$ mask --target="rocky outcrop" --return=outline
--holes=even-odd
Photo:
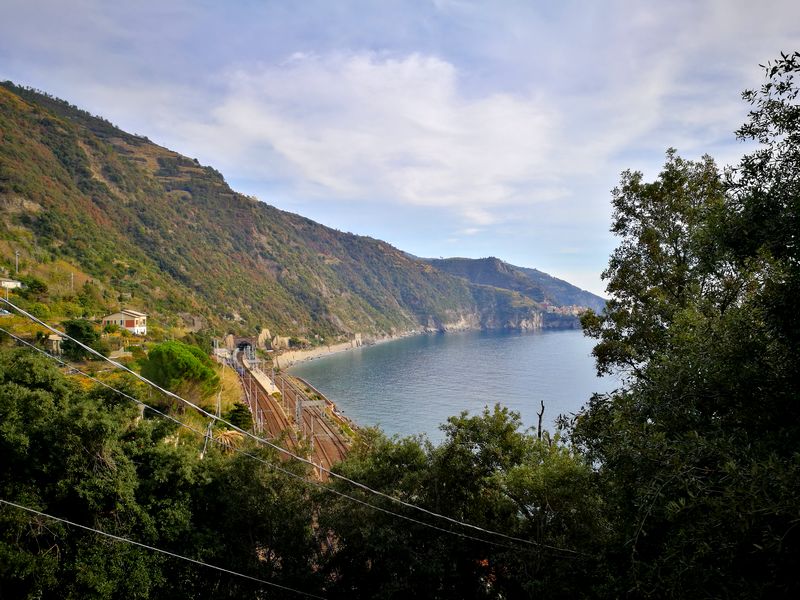
[[[579,317],[572,315],[566,315],[550,313],[544,313],[543,318],[543,328],[548,329],[580,329],[581,326]]]
[[[224,346],[231,352],[235,350],[235,339],[233,335],[234,334],[228,334],[224,339]]]
[[[205,328],[207,324],[206,320],[202,316],[188,313],[179,313],[180,316],[186,329],[191,332],[196,332]]]
[[[451,332],[484,329],[489,330],[509,330],[532,331],[550,327],[556,321],[545,319],[545,314],[536,309],[526,307],[510,310],[500,310],[496,307],[491,307],[480,312],[464,313],[452,316],[450,320],[441,321],[430,315],[421,331],[429,333],[438,332]],[[565,328],[558,324],[559,328]]]
[[[486,314],[481,324],[482,329],[499,330],[510,330],[533,331],[543,329],[543,324],[542,313],[534,309],[530,309],[511,312],[499,312]]]
[[[262,328],[257,338],[257,347],[261,349],[269,349],[269,345],[271,345],[271,340],[270,329]]]
[[[471,312],[467,313],[453,313],[447,314],[444,320],[430,314],[422,327],[422,332],[431,333],[436,333],[472,330],[483,328],[480,315],[476,312]]]
[[[271,340],[272,349],[276,350],[287,349],[289,348],[289,342],[290,338],[287,336],[276,336]]]

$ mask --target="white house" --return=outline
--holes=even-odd
[[[102,319],[102,325],[114,324],[131,332],[136,335],[141,335],[143,336],[147,334],[147,314],[129,309],[124,309],[121,311],[107,316]]]
[[[22,287],[22,283],[16,280],[5,278],[0,278],[0,287],[8,289],[17,289]]]
[[[5,291],[5,297],[8,301],[9,291],[11,289],[17,289],[22,287],[22,283],[16,280],[5,278],[0,278],[0,285]]]

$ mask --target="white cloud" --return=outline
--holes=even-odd
[[[285,177],[289,173],[308,194],[316,187],[319,194],[351,199],[392,201],[412,205],[455,209],[467,222],[483,226],[498,221],[497,208],[557,198],[565,192],[554,186],[551,160],[560,116],[538,97],[495,93],[470,99],[460,92],[456,67],[436,57],[412,54],[401,57],[371,53],[341,54],[325,57],[297,52],[280,64],[236,71],[229,75],[227,93],[214,110],[212,123],[185,122],[180,126],[185,137],[204,138],[206,147],[224,141],[228,153],[234,149],[238,169],[258,178]]]
[[[421,245],[432,255],[446,252],[435,245],[449,243],[453,253],[511,255],[521,264],[574,270],[578,259],[598,272],[613,241],[607,233],[609,191],[623,168],[640,169],[655,178],[669,145],[689,159],[708,151],[723,163],[733,162],[745,149],[733,140],[732,131],[743,122],[748,108],[738,99],[741,88],[761,85],[760,63],[795,47],[800,36],[800,4],[786,0],[757,5],[747,0],[678,0],[668,3],[615,0],[605,3],[489,3],[460,0],[402,3],[309,2],[287,9],[279,3],[202,4],[180,0],[168,4],[147,0],[131,5],[85,0],[67,4],[53,0],[7,0],[0,25],[0,75],[49,90],[138,133],[218,168],[242,191],[341,227],[384,236],[411,252]],[[445,226],[430,235],[432,222]]]

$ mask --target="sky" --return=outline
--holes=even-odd
[[[623,1],[402,0],[202,1],[0,0],[0,78],[41,89],[104,117],[122,128],[219,169],[233,189],[335,228],[381,239],[419,257],[498,257],[513,264],[540,269],[603,295],[601,274],[616,243],[609,231],[611,192],[624,169],[641,170],[649,180],[657,177],[669,147],[688,160],[711,154],[720,165],[733,165],[748,148],[733,135],[748,114],[740,92],[763,83],[762,63],[800,47],[800,1],[719,0]]]

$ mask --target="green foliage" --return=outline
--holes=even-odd
[[[47,295],[48,291],[48,287],[45,282],[33,276],[22,276],[20,279],[24,286],[21,291],[22,296],[27,299],[41,299]]]
[[[302,481],[303,471],[293,466],[295,478],[276,472],[267,463],[278,460],[272,452],[248,447],[248,452],[267,464],[240,457],[226,458],[213,446],[203,461],[197,457],[203,440],[191,437],[187,444],[163,443],[176,432],[173,424],[141,418],[134,404],[103,387],[86,391],[66,379],[47,359],[19,349],[0,354],[0,497],[81,524],[283,585],[314,591],[319,585],[312,568],[315,544],[311,536],[312,512]],[[5,506],[0,508],[0,596],[11,598],[89,598],[264,597],[268,591],[256,584],[193,565]],[[116,381],[128,394],[138,396],[138,388],[129,382]]]
[[[434,511],[531,541],[533,545],[514,547],[497,546],[446,535],[411,523],[399,524],[397,519],[333,498],[326,498],[320,517],[321,524],[336,532],[336,544],[327,560],[327,568],[338,574],[331,590],[336,597],[391,597],[394,593],[426,598],[536,597],[545,589],[551,597],[572,597],[592,581],[593,560],[571,552],[578,545],[587,549],[602,540],[602,504],[593,488],[591,466],[558,440],[540,439],[521,431],[519,416],[497,406],[479,416],[452,417],[444,427],[446,439],[438,448],[414,438],[388,440],[378,432],[366,430],[354,452],[339,467],[341,474]],[[348,487],[334,481],[336,489]],[[476,532],[454,528],[470,535]],[[385,504],[395,511],[397,505]]]
[[[583,321],[586,332],[600,340],[593,352],[597,360],[598,371],[606,373],[619,368],[635,372],[641,370],[667,343],[669,327],[683,310],[698,303],[716,285],[725,286],[725,275],[714,261],[712,235],[724,198],[722,182],[713,160],[707,156],[700,162],[685,161],[669,150],[664,168],[657,181],[646,184],[641,173],[625,171],[612,197],[614,209],[612,231],[621,238],[621,243],[613,253],[603,277],[608,282],[607,291],[612,295],[602,316],[588,314]]]
[[[800,156],[800,113],[793,81],[800,55],[794,53],[767,67],[768,83],[759,91],[744,94],[756,107],[739,135],[759,140],[764,146],[746,158],[724,184],[709,159],[697,164],[683,161],[670,152],[664,172],[655,183],[643,183],[640,174],[625,173],[615,194],[614,230],[622,239],[604,275],[614,296],[603,315],[588,315],[584,321],[587,332],[600,340],[595,350],[599,370],[626,372],[625,386],[613,394],[595,397],[575,424],[572,439],[599,468],[599,478],[608,507],[612,533],[606,554],[610,595],[689,597],[795,597],[800,591],[795,570],[800,558],[798,498],[800,494],[800,393],[796,365],[800,330],[797,325],[798,258],[796,238],[798,212],[797,161]]]
[[[141,371],[143,376],[163,387],[174,392],[191,396],[195,400],[201,400],[216,392],[220,384],[219,378],[213,368],[213,364],[209,356],[199,348],[176,341],[168,341],[157,345],[149,350],[147,359],[142,363]]]
[[[759,141],[761,147],[745,157],[729,178],[731,217],[726,224],[725,241],[735,255],[739,264],[762,261],[759,276],[764,278],[762,305],[771,324],[784,343],[792,345],[796,349],[800,334],[800,321],[797,317],[796,300],[800,291],[800,249],[797,242],[797,232],[800,228],[800,105],[797,98],[800,91],[795,78],[800,70],[800,52],[792,52],[765,66],[766,81],[760,90],[746,90],[742,97],[753,106],[748,121],[737,132],[739,139]]]
[[[115,410],[101,409],[100,397],[83,395],[43,359],[18,350],[0,355],[0,446],[4,459],[0,468],[1,497],[122,535],[130,535],[139,515],[135,496],[134,465],[123,455],[122,438],[135,411],[128,407]],[[32,528],[30,515],[5,507],[0,512],[0,584],[4,597],[36,597],[47,591],[47,597],[111,597],[110,588],[119,594],[142,598],[148,595],[148,583],[140,574],[152,564],[152,558],[143,551],[102,541],[98,544],[92,535],[48,521],[42,521]]]
[[[208,330],[192,332],[190,332],[183,337],[181,341],[186,344],[198,347],[206,353],[211,354],[213,350],[213,340],[215,336]]]
[[[82,287],[77,297],[78,302],[81,306],[86,314],[91,315],[99,315],[107,312],[108,307],[100,289],[96,284],[87,281]]]
[[[108,346],[101,338],[99,333],[94,325],[89,321],[81,319],[75,319],[62,322],[63,331],[69,336],[107,357],[109,351]],[[69,339],[65,339],[61,345],[62,350],[65,356],[72,360],[83,360],[87,358],[93,359],[97,357],[76,343]]]
[[[243,430],[249,430],[252,426],[252,416],[249,409],[245,404],[237,403],[233,407],[224,417],[224,419]]]

